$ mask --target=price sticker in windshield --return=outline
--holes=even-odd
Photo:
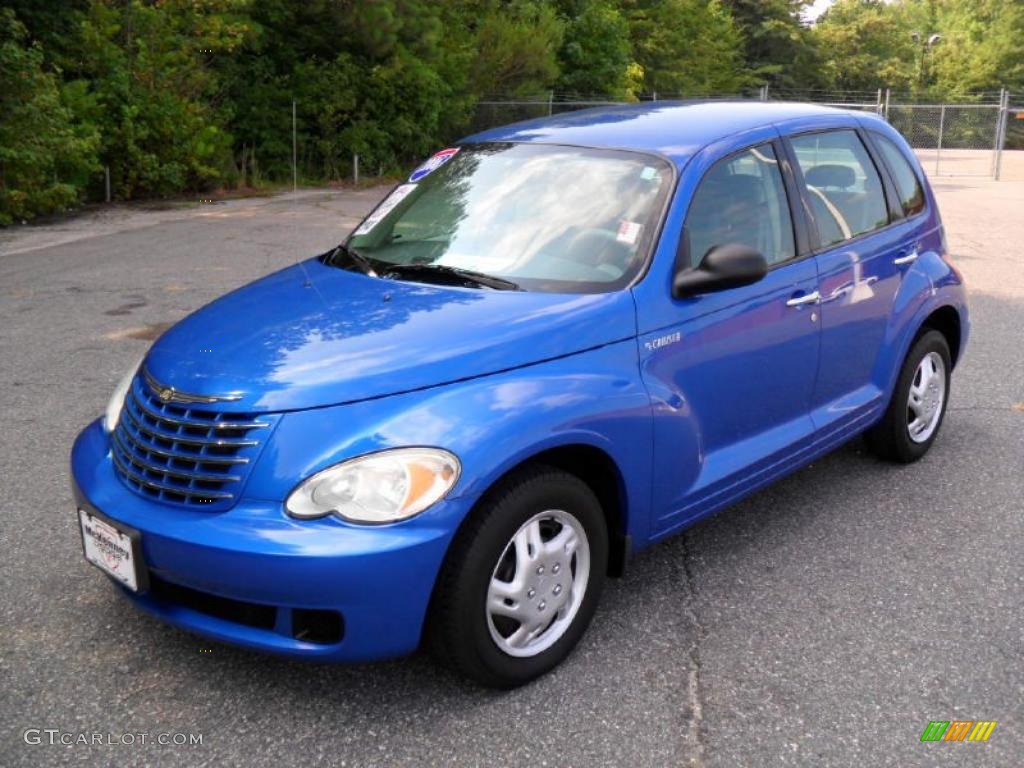
[[[627,220],[622,220],[619,227],[616,238],[618,241],[632,246],[636,243],[641,231],[641,224]]]
[[[405,184],[399,186],[366,218],[355,232],[354,235],[358,236],[367,234],[401,202],[406,197],[416,189],[417,185],[413,184]]]

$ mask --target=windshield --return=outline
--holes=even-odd
[[[352,235],[345,245],[369,261],[379,275],[426,281],[431,273],[461,271],[502,278],[524,290],[585,293],[608,291],[623,287],[639,272],[650,249],[672,180],[671,166],[659,158],[634,152],[534,144],[483,144],[449,149],[435,155],[379,205]]]

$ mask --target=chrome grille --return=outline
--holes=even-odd
[[[232,399],[190,395],[163,387],[144,370],[134,380],[126,398],[118,425],[111,438],[111,452],[115,470],[125,484],[141,495],[169,503],[215,510],[226,509],[235,503],[247,475],[274,423],[274,415],[224,411],[218,401]]]

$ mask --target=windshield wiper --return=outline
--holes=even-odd
[[[378,273],[371,261],[353,248],[343,243],[337,246],[328,256],[329,262],[333,263],[339,254],[343,255],[348,259],[349,263],[355,265],[360,271],[369,276],[373,277],[377,277]]]
[[[497,290],[510,290],[519,291],[523,290],[518,284],[510,280],[496,276],[451,266],[435,264],[391,264],[382,276],[394,278],[407,277],[415,278],[420,277],[441,276],[449,279],[454,278],[459,281]]]

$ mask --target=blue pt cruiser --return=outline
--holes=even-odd
[[[620,574],[628,557],[862,434],[882,458],[911,463],[930,449],[943,420],[953,368],[964,352],[969,322],[962,279],[950,262],[935,199],[917,161],[900,135],[877,117],[800,104],[743,103],[632,104],[551,117],[482,132],[434,155],[393,191],[340,246],[225,295],[169,329],[119,384],[104,415],[78,436],[71,459],[85,557],[106,572],[139,607],[175,625],[227,642],[316,660],[368,660],[407,654],[425,643],[454,668],[489,686],[515,687],[551,669],[571,652],[593,617],[605,578]]]

